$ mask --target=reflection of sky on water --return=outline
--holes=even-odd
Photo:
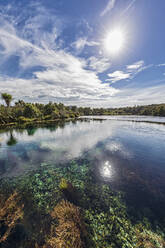
[[[47,163],[56,164],[66,162],[71,159],[77,158],[81,156],[85,153],[91,158],[99,160],[98,166],[103,161],[111,161],[115,172],[118,168],[117,167],[120,163],[124,164],[125,159],[129,161],[127,163],[135,164],[135,159],[141,163],[145,161],[146,165],[150,162],[150,166],[155,166],[154,163],[156,162],[157,167],[162,165],[165,160],[164,152],[165,146],[165,127],[161,125],[144,123],[119,122],[114,120],[100,122],[98,121],[72,123],[68,123],[62,128],[58,127],[50,128],[43,128],[28,130],[14,130],[11,135],[17,140],[17,144],[9,147],[7,144],[12,132],[0,133],[0,174],[6,176],[16,175],[30,169],[34,169],[42,163]],[[105,172],[108,174],[108,169],[105,168]]]
[[[118,120],[131,121],[148,122],[152,122],[165,123],[165,117],[153,116],[146,116],[130,115],[119,115],[115,116],[111,115],[105,116],[100,115],[102,116],[84,116],[86,117],[85,118],[89,119],[93,118],[95,119],[112,120]],[[80,117],[80,118],[84,118],[84,117]]]
[[[134,209],[144,208],[148,207],[153,210],[153,204],[155,213],[160,215],[160,219],[164,214],[165,196],[165,126],[156,124],[128,122],[125,121],[108,120],[104,121],[89,121],[85,122],[79,121],[76,124],[71,122],[64,125],[44,128],[21,130],[15,130],[0,134],[0,177],[16,176],[24,173],[29,170],[37,169],[39,165],[46,164],[65,166],[69,160],[80,158],[79,162],[83,164],[86,158],[90,164],[93,178],[96,182],[104,182],[109,183],[113,189],[121,190],[126,193],[126,199],[132,204]]]

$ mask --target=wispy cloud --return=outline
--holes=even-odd
[[[108,76],[110,78],[105,81],[111,81],[109,82],[114,83],[121,80],[125,79],[129,79],[131,76],[131,74],[130,73],[126,73],[122,71],[116,71],[112,73],[109,73]]]
[[[135,3],[137,0],[131,0],[127,7],[124,9],[123,14],[127,12]]]
[[[155,82],[155,86],[137,87],[134,85],[131,87],[126,87],[122,88],[119,92],[114,95],[113,97],[109,98],[109,102],[104,105],[106,107],[112,106],[115,107],[120,107],[138,105],[144,105],[153,104],[164,103],[164,96],[165,88],[165,84],[162,84],[158,85],[158,82]]]
[[[39,11],[38,15],[35,16],[35,21],[33,18],[26,20],[25,24],[20,33],[17,26],[16,26],[3,19],[1,20],[0,37],[0,44],[2,48],[0,52],[2,58],[1,60],[9,59],[14,55],[19,56],[18,65],[21,72],[27,72],[31,75],[28,79],[16,77],[2,76],[0,78],[0,90],[12,93],[16,100],[17,99],[22,98],[27,101],[40,101],[40,102],[52,100],[57,101],[69,102],[69,104],[79,104],[86,105],[97,100],[103,102],[108,101],[109,97],[115,95],[119,90],[102,83],[98,76],[98,72],[105,70],[109,65],[108,61],[103,58],[99,61],[95,58],[89,60],[84,58],[80,58],[72,54],[65,49],[59,46],[58,41],[60,38],[59,24],[55,27],[53,20],[51,23],[51,29],[45,33],[43,32],[42,27],[47,24],[47,19],[45,19],[43,15],[48,12]],[[85,45],[91,46],[96,45],[93,41],[91,42],[86,40]]]
[[[109,58],[106,58],[102,57],[104,58],[99,57],[99,58],[93,56],[89,58],[88,61],[89,68],[99,73],[101,73],[105,71],[110,68],[111,64],[111,62]]]
[[[154,65],[148,65],[146,66],[143,60],[139,61],[138,61],[130,65],[127,65],[125,70],[123,71],[115,71],[111,73],[110,73],[106,75],[110,78],[106,79],[107,82],[113,83],[126,79],[124,80],[132,79],[139,73],[153,66]]]
[[[116,101],[116,103],[113,103],[118,105],[117,102],[118,99],[119,101],[120,106],[142,105],[149,104],[164,103],[164,98],[165,86],[163,83],[162,85],[158,85],[142,88],[135,88],[137,87],[127,88],[122,90],[114,97]]]
[[[127,70],[131,70],[130,71],[139,69],[140,67],[141,69],[144,64],[144,61],[142,60],[140,61],[138,61],[132,64],[127,66]]]
[[[76,47],[74,48],[78,51],[82,51],[83,50],[85,46],[99,46],[100,44],[99,42],[93,41],[88,41],[87,37],[80,37],[80,38],[76,40],[76,41],[72,43],[72,47]]]
[[[100,16],[103,16],[113,9],[115,5],[116,1],[117,0],[108,0],[108,2],[106,6],[102,12],[101,12]]]
[[[111,59],[92,52],[89,54],[85,53],[81,54],[77,52],[83,50],[87,45],[91,51],[93,46],[97,46],[100,44],[94,40],[89,39],[87,33],[79,33],[80,38],[76,40],[77,34],[68,41],[63,34],[65,30],[66,21],[62,18],[49,11],[38,4],[32,6],[33,13],[26,16],[27,8],[25,12],[16,10],[17,15],[11,16],[5,11],[10,10],[10,13],[14,13],[11,5],[0,13],[0,54],[1,58],[0,63],[0,92],[8,92],[12,94],[15,100],[22,99],[26,101],[38,102],[58,101],[68,104],[75,104],[85,106],[122,106],[126,105],[155,103],[161,101],[163,102],[165,89],[165,85],[142,88],[140,89],[135,87],[130,88],[122,86],[118,90],[118,85],[110,86],[110,84],[123,80],[130,80],[138,74],[153,65],[145,65],[144,61],[142,60],[136,62],[125,66],[121,69],[115,69],[111,72],[107,71],[107,83],[103,83],[99,74],[111,68]],[[5,63],[13,66],[17,63],[18,73],[16,69],[15,76],[11,76],[3,70]],[[104,11],[103,16],[115,6],[115,1],[109,1],[107,7]],[[75,40],[74,44],[75,50],[69,46]],[[18,59],[10,63],[14,56]],[[17,16],[19,11],[21,16]],[[164,66],[164,63],[159,66]]]
[[[159,64],[156,66],[160,67],[164,67],[165,65],[165,63],[161,63],[163,64]]]

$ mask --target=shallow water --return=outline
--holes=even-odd
[[[45,169],[48,165],[55,167],[67,167],[68,163],[73,160],[82,166],[83,161],[88,161],[92,175],[96,184],[105,183],[111,186],[112,189],[124,192],[124,198],[129,208],[130,214],[136,215],[138,211],[144,216],[163,223],[165,216],[164,210],[165,204],[165,125],[142,122],[134,122],[126,121],[124,116],[124,121],[112,119],[100,121],[86,120],[79,120],[76,122],[58,123],[50,126],[34,127],[29,127],[25,129],[19,129],[1,130],[0,137],[0,176],[2,179],[17,177],[23,175],[29,171],[34,171],[42,167]],[[152,116],[152,121],[157,122],[161,122],[158,118]]]

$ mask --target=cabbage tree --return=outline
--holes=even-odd
[[[7,106],[8,107],[9,107],[12,100],[12,95],[11,95],[7,93],[2,93],[1,96],[2,98],[5,102]]]

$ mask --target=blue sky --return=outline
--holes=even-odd
[[[21,0],[0,0],[0,92],[7,92],[13,95],[15,101],[21,99],[26,101],[46,103],[50,101],[62,102],[69,105],[108,107],[129,106],[140,105],[165,102],[165,33],[164,29],[165,17],[164,13],[165,7],[165,0],[108,0],[41,0],[37,1]],[[115,54],[110,53],[105,46],[105,40],[109,33],[119,28],[122,32],[124,42],[121,50]]]

